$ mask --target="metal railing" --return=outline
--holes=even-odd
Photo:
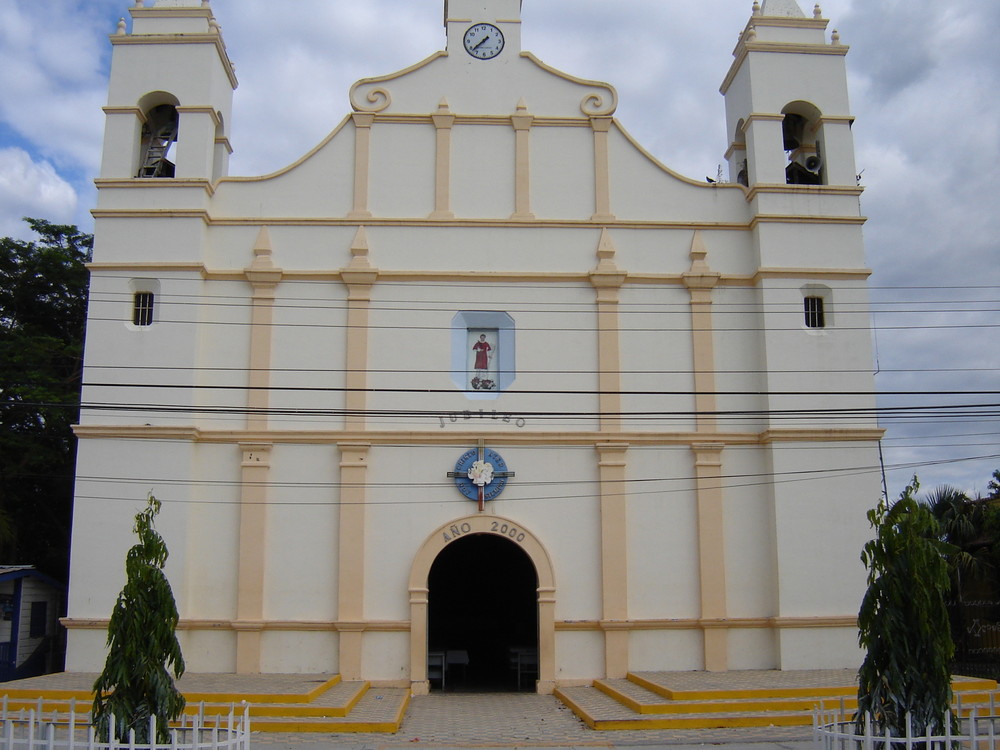
[[[129,741],[119,741],[114,736],[114,716],[110,717],[108,737],[99,736],[90,721],[89,712],[76,713],[74,701],[68,711],[44,711],[41,699],[33,708],[8,711],[8,702],[5,696],[1,707],[2,733],[0,737],[0,750],[250,750],[250,734],[249,705],[245,703],[239,709],[232,705],[227,716],[205,717],[203,703],[199,712],[190,716],[182,716],[179,724],[170,728],[168,741],[164,743],[138,743],[132,730]],[[149,736],[156,738],[156,716],[150,718]]]
[[[995,715],[980,715],[974,707],[967,716],[958,718],[956,728],[952,728],[952,713],[947,714],[944,734],[923,734],[914,731],[909,715],[907,715],[907,729],[902,736],[892,735],[888,729],[879,731],[870,714],[866,714],[860,734],[853,717],[847,717],[843,713],[815,711],[813,715],[813,736],[814,746],[826,750],[956,750],[961,747],[973,750],[997,750],[998,746],[1000,719]]]

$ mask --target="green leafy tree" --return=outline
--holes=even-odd
[[[128,552],[126,558],[126,584],[119,595],[109,622],[107,643],[109,651],[103,672],[94,684],[95,697],[92,714],[100,737],[107,737],[112,714],[115,722],[114,733],[119,740],[128,741],[130,730],[135,730],[136,742],[149,743],[149,717],[156,715],[157,733],[156,741],[162,743],[168,740],[168,723],[179,717],[185,705],[185,699],[177,689],[171,676],[180,677],[186,669],[175,632],[179,617],[171,588],[163,570],[168,554],[165,543],[154,527],[154,519],[162,505],[151,493],[146,508],[136,515],[134,529],[139,541]]]
[[[998,469],[993,471],[992,478],[988,483],[989,499],[994,500],[1000,500],[1000,469]]]
[[[859,671],[859,698],[856,722],[859,732],[864,726],[866,713],[871,715],[878,733],[888,730],[892,736],[905,736],[908,714],[915,734],[944,732],[951,699],[951,663],[954,650],[945,600],[951,584],[946,556],[954,549],[940,539],[940,526],[926,505],[914,499],[919,485],[916,476],[892,506],[883,501],[867,514],[876,536],[865,545],[861,558],[868,570],[868,586],[859,614],[860,644],[867,654]]]
[[[90,259],[94,238],[73,226],[59,225],[36,219],[25,219],[38,239],[26,241],[9,237],[0,238],[0,561],[29,562],[64,581],[67,573],[76,443],[71,427],[78,419],[88,282],[86,264]]]

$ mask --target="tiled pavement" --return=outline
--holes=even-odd
[[[805,748],[812,735],[808,727],[700,730],[656,730],[603,732],[589,729],[554,697],[520,693],[478,694],[452,693],[413,697],[400,731],[394,735],[376,734],[254,734],[252,744],[255,750],[346,748],[353,750],[377,750],[384,748],[419,747],[428,748],[559,747],[655,747],[683,745],[750,744],[761,747],[759,743],[791,749]]]

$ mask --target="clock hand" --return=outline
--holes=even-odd
[[[473,48],[474,50],[479,49],[482,45],[488,41],[490,37],[487,35],[488,36],[484,36],[482,40],[476,44]]]

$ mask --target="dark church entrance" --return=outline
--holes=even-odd
[[[538,672],[537,575],[530,557],[514,542],[492,534],[473,534],[457,539],[442,550],[434,562],[429,573],[428,675],[432,688],[450,691],[534,691]]]

